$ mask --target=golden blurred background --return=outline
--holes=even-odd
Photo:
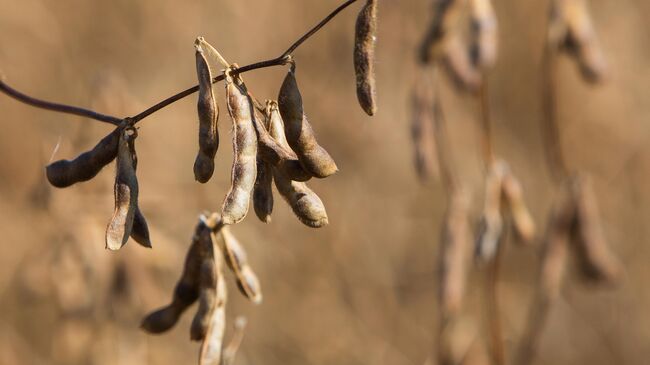
[[[352,59],[356,5],[351,7],[294,53],[305,107],[320,141],[336,160],[341,171],[329,179],[309,183],[326,204],[331,225],[318,231],[301,225],[278,195],[271,224],[260,223],[253,214],[232,230],[245,246],[264,290],[264,303],[254,307],[231,286],[227,318],[246,315],[248,324],[237,364],[424,364],[435,351],[438,237],[447,198],[439,182],[421,184],[414,173],[410,135],[410,93],[416,73],[415,53],[431,16],[431,0],[391,1],[381,1],[377,69],[379,114],[369,119],[357,105]],[[0,233],[0,364],[195,364],[199,345],[189,341],[190,309],[172,331],[162,336],[149,336],[137,328],[143,315],[168,303],[200,211],[218,209],[229,186],[231,158],[229,118],[222,112],[221,141],[214,178],[206,185],[196,184],[192,173],[198,127],[194,97],[189,97],[142,121],[138,140],[140,205],[150,224],[154,249],[146,250],[132,242],[118,253],[104,250],[104,228],[113,211],[112,166],[92,181],[61,190],[47,188],[43,167],[52,158],[70,158],[89,148],[112,128],[83,118],[30,108],[0,94]],[[230,61],[242,65],[277,56],[342,1],[170,1],[0,0],[0,68],[9,84],[32,96],[87,107],[115,116],[129,116],[195,83],[193,39],[201,34]],[[610,1],[594,0],[589,3],[612,72],[605,85],[594,87],[585,84],[566,57],[560,63],[559,112],[564,146],[570,165],[592,174],[608,239],[627,272],[618,289],[600,290],[569,281],[550,315],[535,364],[646,364],[650,356],[650,249],[647,242],[650,235],[650,77],[650,2],[643,0]],[[522,181],[526,198],[540,229],[557,192],[546,168],[539,125],[542,121],[540,88],[547,1],[494,1],[500,25],[500,53],[489,84],[497,154],[505,158]],[[472,216],[478,221],[482,204],[483,170],[481,166],[477,99],[454,91],[446,82],[443,98],[456,164],[472,194]],[[536,249],[507,246],[499,291],[507,351],[512,350],[522,332],[535,284],[538,261]],[[247,73],[243,78],[258,99],[275,98],[286,69],[279,67]],[[484,331],[485,305],[481,287],[482,269],[471,274],[466,309]]]

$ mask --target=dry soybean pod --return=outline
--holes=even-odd
[[[462,304],[465,290],[466,280],[467,260],[470,242],[470,234],[468,222],[468,198],[462,190],[458,190],[451,193],[449,205],[446,215],[442,233],[440,263],[440,276],[439,299],[443,317],[448,318],[452,317],[460,311]]]
[[[144,247],[151,248],[152,246],[147,222],[139,207],[137,207],[135,212],[132,230],[130,236],[138,243]]]
[[[509,169],[503,178],[502,189],[504,198],[514,225],[514,229],[519,242],[524,243],[529,243],[533,241],[536,229],[535,224],[527,207],[523,197],[523,190],[519,181]]]
[[[445,39],[444,50],[443,64],[447,73],[458,89],[463,90],[473,91],[477,90],[481,82],[481,74],[477,68],[473,65],[465,43],[458,34],[452,33]]]
[[[273,200],[272,183],[273,179],[272,172],[272,167],[266,163],[258,156],[257,161],[257,173],[253,195],[253,203],[255,212],[257,216],[262,222],[267,223],[271,222],[271,216],[273,208]]]
[[[574,199],[576,206],[576,223],[573,229],[572,236],[583,277],[596,282],[613,283],[617,282],[621,272],[621,265],[610,250],[602,228],[599,211],[591,179],[585,176],[578,176],[573,186],[574,192]]]
[[[198,286],[199,290],[199,305],[191,326],[190,333],[191,340],[198,341],[202,340],[206,335],[210,322],[213,310],[215,309],[217,292],[217,271],[215,261],[211,229],[204,225],[199,233],[199,242],[198,240],[200,261]]]
[[[117,168],[114,188],[115,202],[115,209],[106,231],[106,248],[110,250],[119,250],[127,241],[131,233],[133,225],[135,213],[137,209],[138,188],[138,184],[135,172],[137,161],[134,148],[134,141],[137,136],[137,131],[132,127],[124,130],[120,136],[117,160]]]
[[[260,138],[260,156],[278,170],[291,180],[304,182],[310,180],[312,175],[305,170],[295,154],[289,146],[283,132],[282,137],[283,143],[281,143],[271,136],[267,131],[274,123],[283,125],[282,118],[280,114],[277,102],[267,99],[264,117],[259,119],[265,121],[265,129],[263,134],[263,138]]]
[[[232,76],[231,72],[237,65],[233,65],[226,72],[226,90],[228,110],[233,123],[233,152],[234,158],[231,176],[231,186],[222,207],[222,217],[224,224],[235,224],[244,219],[247,214],[256,176],[257,146],[257,138],[254,123],[255,114],[251,99],[239,75]]]
[[[486,69],[494,65],[497,56],[498,38],[498,24],[492,4],[490,0],[470,0],[470,5],[472,28],[472,39],[471,54],[473,64],[479,68]]]
[[[312,128],[307,119],[304,113],[302,99],[295,76],[295,64],[292,64],[291,68],[287,74],[281,87],[278,98],[279,110],[285,125],[285,130],[286,138],[290,147],[297,155],[304,168],[314,176],[320,178],[324,178],[333,174],[338,171],[336,164],[326,150],[318,144]]]
[[[441,56],[443,48],[442,47],[444,39],[449,33],[458,19],[464,0],[435,0],[433,8],[433,17],[430,25],[420,47],[419,56],[420,62],[427,65],[437,58]]]
[[[117,155],[120,136],[124,129],[120,126],[106,136],[95,146],[91,150],[81,154],[73,160],[62,160],[56,161],[46,166],[46,176],[51,185],[60,188],[64,188],[72,185],[76,183],[90,180],[100,172],[102,168],[114,160]]]
[[[319,228],[328,224],[328,217],[324,205],[320,199],[305,183],[293,181],[281,173],[278,169],[274,169],[274,179],[276,187],[279,192],[291,207],[294,212],[301,222],[308,226],[315,228]],[[269,128],[271,136],[282,146],[287,147],[288,143],[286,139],[283,122],[281,118],[271,118]]]
[[[411,135],[414,147],[414,162],[419,179],[423,182],[429,179],[432,175],[437,178],[439,175],[439,168],[435,138],[435,119],[434,104],[435,100],[432,79],[428,75],[428,69],[421,68],[420,72],[421,74],[416,81],[412,97],[412,116]]]
[[[485,198],[483,214],[481,221],[481,225],[477,241],[476,250],[476,256],[486,262],[493,259],[498,249],[498,246],[501,242],[503,227],[503,221],[501,204],[502,196],[502,188],[503,180],[507,167],[502,161],[494,161],[489,169],[485,184]]]
[[[563,46],[568,52],[574,56],[580,68],[584,80],[591,82],[597,82],[602,80],[606,76],[607,70],[607,63],[604,55],[599,43],[587,5],[586,0],[560,0],[561,13],[567,28]]]
[[[199,295],[198,283],[199,277],[199,271],[201,263],[201,259],[199,251],[199,231],[202,227],[201,223],[196,229],[189,249],[186,256],[182,274],[175,287],[171,304],[153,312],[144,319],[141,324],[141,328],[149,333],[156,334],[164,332],[174,326],[183,312],[198,299]]]
[[[374,71],[375,48],[377,28],[377,0],[368,0],[358,15],[355,28],[354,64],[356,76],[356,84],[358,101],[363,109],[368,115],[372,116],[377,112],[376,97],[376,85]]]
[[[236,277],[238,287],[242,294],[256,304],[262,303],[262,296],[261,287],[258,279],[248,263],[247,255],[243,247],[226,226],[219,233],[222,240],[223,250],[226,262],[229,267]]]
[[[201,183],[206,183],[211,177],[214,171],[214,160],[219,146],[218,123],[219,111],[212,88],[212,75],[203,48],[203,40],[200,36],[195,42],[195,48],[196,68],[199,85],[199,89],[197,106],[199,121],[199,150],[194,165],[194,169],[195,179]]]
[[[200,349],[199,360],[199,365],[217,365],[221,363],[223,342],[226,324],[226,317],[225,310],[227,299],[227,290],[224,275],[224,269],[223,256],[219,250],[214,250],[214,259],[217,276],[215,306],[211,314],[207,332]]]

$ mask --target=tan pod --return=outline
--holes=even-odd
[[[198,250],[200,258],[199,275],[198,285],[199,291],[199,305],[196,313],[193,319],[190,331],[190,336],[191,340],[198,341],[203,340],[208,330],[213,310],[215,310],[217,290],[217,270],[215,262],[213,241],[211,229],[204,225],[199,234]]]
[[[218,233],[222,240],[224,257],[227,264],[236,277],[238,287],[242,294],[254,303],[259,304],[262,300],[262,293],[258,278],[250,267],[245,250],[226,226]]]
[[[131,233],[133,225],[135,213],[137,209],[138,188],[138,184],[135,172],[137,161],[134,148],[134,141],[137,135],[135,129],[130,128],[124,130],[120,137],[117,160],[117,170],[114,188],[115,198],[115,209],[106,231],[106,248],[110,250],[119,250],[127,241]]]
[[[222,352],[226,322],[226,315],[225,310],[227,299],[227,290],[223,272],[224,268],[223,256],[219,250],[215,250],[214,260],[217,274],[216,293],[215,298],[214,309],[211,314],[209,321],[207,332],[201,346],[199,357],[199,365],[217,365],[221,364],[222,358]]]
[[[304,168],[314,176],[320,178],[324,178],[336,173],[338,169],[335,162],[324,148],[319,145],[312,129],[304,113],[302,99],[295,76],[295,71],[293,66],[286,76],[280,90],[278,100],[280,114],[284,122],[286,138],[290,147],[297,155]]]
[[[248,212],[250,199],[251,199],[256,177],[257,145],[257,137],[254,124],[255,113],[253,104],[240,77],[231,75],[232,67],[226,71],[226,91],[228,108],[233,124],[233,154],[234,158],[231,176],[231,186],[222,207],[222,217],[224,224],[235,224],[244,219]]]
[[[445,218],[441,240],[439,301],[441,312],[445,318],[451,317],[458,313],[462,306],[466,283],[467,260],[470,248],[470,233],[468,221],[468,198],[464,192],[460,190],[452,192]]]
[[[271,216],[273,208],[273,198],[272,185],[273,179],[272,170],[272,166],[266,163],[258,156],[257,163],[257,173],[253,195],[253,204],[255,212],[260,221],[268,224],[271,220]]]
[[[428,70],[421,69],[421,74],[416,81],[415,87],[412,96],[412,114],[411,135],[414,147],[414,162],[418,176],[421,181],[426,181],[432,176],[438,179],[439,173],[439,168],[436,143],[435,140],[435,98],[432,79],[425,74]]]

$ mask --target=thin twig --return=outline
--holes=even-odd
[[[89,109],[51,102],[31,97],[18,91],[6,84],[2,78],[0,78],[0,91],[1,91],[17,100],[32,106],[52,111],[76,115],[115,125],[119,125],[124,118],[115,117],[98,113]],[[232,73],[239,74],[258,69],[283,65],[291,61],[291,53],[317,32],[343,10],[358,0],[348,0],[333,11],[320,22],[289,47],[282,55],[276,58],[247,65],[239,68]],[[196,85],[169,97],[130,118],[134,124],[156,112],[198,91],[199,87]],[[224,75],[220,75],[213,78],[213,84],[224,80]]]

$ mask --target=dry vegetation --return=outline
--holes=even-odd
[[[134,133],[125,134],[121,172],[138,175],[137,192],[115,210],[114,219],[146,215],[151,239],[139,235],[138,243],[153,245],[153,251],[131,244],[114,253],[104,250],[106,223],[113,212],[114,167],[106,168],[88,182],[62,190],[49,188],[42,166],[89,149],[112,130],[90,119],[32,109],[5,97],[0,98],[4,131],[0,137],[0,220],[5,242],[0,247],[0,362],[8,364],[162,364],[195,362],[199,349],[187,336],[213,338],[199,351],[204,359],[216,356],[225,311],[224,363],[369,364],[477,363],[643,364],[650,355],[647,278],[650,159],[647,122],[650,113],[646,18],[650,7],[640,0],[621,3],[565,1],[572,16],[588,8],[594,30],[576,30],[569,19],[548,23],[547,2],[494,2],[498,28],[493,28],[487,1],[468,1],[456,20],[443,23],[451,42],[434,35],[426,38],[445,47],[422,47],[422,38],[435,16],[428,1],[380,1],[376,63],[358,56],[372,41],[373,22],[355,35],[356,14],[366,2],[360,1],[293,53],[301,87],[297,96],[289,66],[247,72],[246,85],[260,100],[277,98],[281,83],[286,99],[302,105],[283,111],[283,102],[256,105],[267,125],[252,125],[263,149],[244,168],[266,169],[252,195],[265,203],[253,205],[260,220],[269,221],[269,176],[293,176],[276,187],[289,202],[317,190],[328,214],[310,204],[276,205],[268,225],[253,216],[224,231],[218,215],[197,216],[206,209],[218,210],[231,184],[230,165],[242,155],[229,152],[231,103],[225,104],[223,83],[213,89],[222,114],[219,130],[222,136],[212,173],[198,161],[217,149],[204,143],[197,158],[197,134],[215,139],[210,110],[198,119],[195,95],[148,117]],[[220,1],[209,3],[141,3],[26,0],[18,4],[0,0],[0,67],[8,83],[31,95],[90,108],[106,115],[134,115],[197,80],[197,62],[191,42],[201,34],[229,60],[244,65],[276,55],[341,3],[327,2]],[[203,283],[225,284],[200,286],[198,316],[182,316],[166,336],[149,336],[138,328],[143,317],[169,301],[189,247],[196,248]],[[287,131],[287,141],[281,141],[276,115],[308,126],[302,102],[319,142],[299,140],[307,134]],[[417,167],[431,177],[422,184],[412,166],[412,135],[419,144]],[[112,231],[112,247],[120,248],[134,229]],[[618,281],[615,289],[601,290],[592,283]],[[473,261],[474,237],[478,237],[481,262]],[[215,78],[222,68],[205,52]],[[172,317],[180,316],[181,301],[171,301]],[[243,90],[233,74],[229,95]],[[425,122],[410,126],[414,107]],[[128,140],[137,135],[137,162]],[[337,175],[304,183],[307,175],[327,177],[338,169]],[[355,70],[376,74],[376,79],[355,76]],[[597,86],[604,63],[606,58],[608,74]],[[257,277],[264,291],[264,304],[252,306],[261,299]],[[314,165],[294,165],[315,155]],[[294,211],[307,226],[328,226],[315,231],[294,218]],[[421,61],[443,66],[423,70]],[[603,52],[594,49],[594,33]],[[529,241],[522,247],[503,243]],[[570,41],[558,36],[568,29]]]

